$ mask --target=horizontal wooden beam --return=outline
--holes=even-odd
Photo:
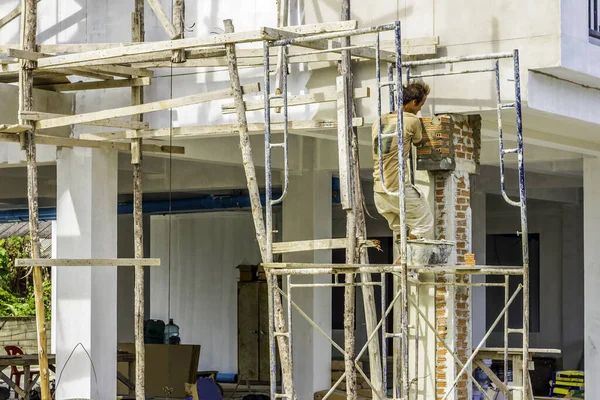
[[[76,70],[79,71],[98,73],[125,78],[138,77],[154,77],[154,72],[150,70],[135,67],[131,67],[118,65],[105,65],[103,66],[93,66],[77,68]]]
[[[337,32],[344,31],[353,30],[358,28],[358,22],[355,20],[347,20],[349,21],[344,21],[325,23],[321,23],[301,25],[289,26],[277,28],[285,31],[293,33],[305,35],[310,34],[318,34],[330,32]]]
[[[83,125],[100,126],[127,129],[146,129],[149,127],[149,123],[145,122],[126,120],[108,119],[82,123]],[[34,111],[23,111],[19,113],[19,118],[26,120],[41,121],[56,118],[68,117],[68,115]]]
[[[92,133],[79,135],[82,139],[95,140],[100,140],[98,141],[140,138],[157,139],[173,136],[172,137],[177,139],[234,135],[238,134],[239,124],[225,124],[221,125],[193,126],[171,128],[165,128],[149,130],[131,130],[115,132]],[[337,122],[334,120],[306,120],[302,121],[288,121],[288,127],[291,132],[307,130],[314,130],[318,131],[337,128]],[[264,123],[248,123],[248,129],[251,134],[261,134],[265,132],[265,127]],[[279,132],[283,131],[284,123],[271,123],[272,132]],[[363,117],[353,118],[353,126],[363,126],[364,122]],[[337,140],[337,136],[332,136],[332,140]]]
[[[19,133],[27,131],[32,129],[32,127],[27,125],[13,124],[0,124],[0,133]]]
[[[285,242],[273,243],[273,253],[277,254],[310,251],[337,249],[346,248],[346,238],[338,238],[336,239],[323,239],[299,241]],[[366,240],[360,239],[357,245],[362,246],[378,248],[380,247],[380,242],[373,240]]]
[[[287,102],[288,106],[294,106],[336,101],[337,93],[334,87],[331,87],[324,90],[303,95],[289,95]],[[264,100],[258,100],[256,101],[245,101],[245,105],[246,111],[252,111],[264,109]],[[357,99],[370,97],[370,88],[358,88],[354,89],[354,98]],[[230,103],[222,105],[222,113],[227,114],[236,113],[235,104]],[[271,99],[271,107],[283,107],[283,99],[279,98]]]
[[[40,52],[53,54],[78,53],[126,47],[140,44],[133,42],[124,42],[122,43],[102,43],[44,44],[39,44],[38,48]],[[301,34],[316,34],[330,32],[335,32],[356,29],[358,25],[356,20],[342,21],[282,27],[278,29]],[[18,44],[8,45],[16,48]],[[237,51],[250,50],[252,49],[241,49]],[[262,49],[257,50],[262,52]],[[224,52],[226,50],[220,49]]]
[[[67,76],[71,75],[84,77],[101,80],[113,80],[114,76],[111,74],[103,73],[98,71],[94,71],[89,69],[77,68],[53,68],[46,70]],[[41,70],[37,69],[41,72],[45,72]]]
[[[20,59],[31,60],[35,61],[45,56],[44,54],[36,52],[31,51],[27,51],[7,46],[0,45],[0,53],[4,54],[10,58]]]
[[[139,64],[141,65],[132,65],[133,67],[140,68],[146,68],[139,63],[145,63],[159,61],[165,62],[171,60],[172,51],[158,51],[158,52],[131,55],[106,59],[94,60],[76,63],[79,66],[99,66],[119,64]],[[191,50],[186,50],[186,59],[191,59],[219,57],[225,57],[225,51],[223,48],[215,47],[207,48]],[[248,51],[252,49],[244,49]]]
[[[59,92],[66,92],[86,90],[94,90],[118,88],[143,86],[147,86],[151,84],[151,80],[148,76],[143,78],[123,79],[104,81],[81,82],[60,84],[52,84],[36,85],[35,88],[39,89],[56,91]]]
[[[284,33],[292,35],[299,35],[292,32],[288,32],[282,29],[276,29],[263,27],[255,31],[240,32],[200,37],[188,38],[174,40],[144,43],[79,53],[62,55],[40,59],[38,63],[38,68],[64,66],[72,66],[82,62],[104,59],[108,59],[130,55],[145,54],[169,50],[173,50],[188,49],[198,47],[218,46],[230,43],[244,43],[268,40],[279,40],[290,37]],[[313,25],[313,31],[305,33],[313,33],[316,28],[318,33],[323,32],[324,26],[337,27],[343,26],[338,22],[325,24],[317,24]]]
[[[124,152],[131,152],[131,147],[129,143],[123,142],[118,142],[90,140],[52,136],[36,134],[35,137],[36,144],[45,145],[51,145],[61,147],[72,147],[93,148],[119,151]],[[181,146],[165,146],[150,144],[143,144],[142,151],[154,153],[173,154],[185,154],[185,148]],[[6,133],[0,133],[0,142],[5,142],[20,143],[20,139],[18,135]]]
[[[259,30],[255,31],[232,33],[202,37],[198,37],[156,42],[146,42],[142,44],[128,46],[87,52],[56,56],[40,59],[38,63],[38,68],[76,65],[78,62],[112,58],[123,56],[157,52],[167,50],[177,50],[198,47],[223,45],[227,43],[243,43],[267,40],[280,40],[280,35],[272,36],[273,31],[268,28],[264,27]]]
[[[93,267],[112,266],[122,267],[129,266],[160,266],[160,259],[156,258],[119,258],[97,259],[70,259],[66,258],[58,259],[17,259],[15,261],[15,267],[32,267],[36,266],[41,267],[84,267],[89,266]]]
[[[214,56],[216,57],[192,58],[188,57],[184,63],[172,64],[169,59],[159,60],[143,60],[133,61],[132,66],[140,68],[196,68],[223,67],[227,67],[227,61],[225,56]],[[334,52],[288,57],[289,64],[331,62],[336,62],[341,60],[341,51]],[[403,56],[420,56],[433,55],[437,54],[437,46],[418,46],[416,47],[403,47]],[[238,67],[264,67],[264,59],[262,54],[259,56],[238,56]],[[351,57],[355,60],[363,60],[373,56],[372,54],[368,54],[369,57],[363,57],[357,53]],[[277,55],[273,55],[270,59],[273,66],[277,59]],[[394,57],[388,52],[389,58]],[[295,53],[290,50],[290,54]]]
[[[83,124],[89,122],[97,121],[109,118],[115,118],[158,111],[190,105],[231,97],[232,93],[230,88],[211,92],[201,93],[183,97],[138,105],[100,111],[64,117],[50,119],[36,122],[36,129],[44,129],[70,125],[75,124]],[[257,82],[256,84],[246,85],[242,87],[244,93],[256,93],[260,91],[260,86]]]

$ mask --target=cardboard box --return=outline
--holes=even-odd
[[[165,387],[173,390],[168,397],[175,398],[186,398],[185,383],[195,383],[197,374],[200,352],[200,345],[179,345],[157,344],[145,344],[145,351],[146,363],[145,368],[145,382],[146,396],[157,397],[166,397]],[[128,363],[120,362],[117,367],[118,371],[135,383],[135,377],[129,377]],[[135,353],[135,345],[131,343],[119,344],[119,349],[131,353]],[[130,390],[121,382],[117,380],[117,394],[127,394]]]

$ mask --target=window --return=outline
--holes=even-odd
[[[600,35],[599,14],[600,0],[589,0],[589,11],[588,15],[589,21],[589,35],[595,38],[600,39]]]

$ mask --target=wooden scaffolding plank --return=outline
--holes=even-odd
[[[178,139],[201,137],[228,136],[237,136],[239,132],[238,124],[225,124],[221,125],[193,126],[169,128],[163,128],[147,130],[134,130],[81,134],[79,138],[93,140],[117,140],[139,138],[153,138],[158,139],[172,137]],[[333,120],[304,120],[302,121],[288,121],[288,126],[292,134],[298,131],[312,130],[317,131],[337,129],[337,122]],[[263,134],[265,130],[264,123],[248,123],[248,130],[250,134]],[[282,132],[284,128],[283,122],[279,123],[271,123],[271,132]],[[353,118],[353,126],[359,127],[364,125],[364,119],[361,117]],[[332,136],[330,140],[337,140],[337,137]]]
[[[358,48],[349,50],[350,56],[360,57],[370,59],[376,59],[376,52],[374,48],[366,47],[368,48]],[[321,40],[319,41],[305,42],[294,44],[296,46],[310,48],[316,50],[324,50],[329,49],[328,41]],[[304,35],[297,34],[279,29],[272,29],[271,31],[274,37],[276,33],[283,39],[291,39],[300,37]],[[396,56],[396,52],[381,50],[380,53],[380,58],[382,61],[395,62]],[[340,53],[344,50],[332,50],[334,49],[344,47],[343,45],[337,42],[332,42],[331,50],[335,53]]]
[[[88,90],[94,90],[143,86],[147,86],[151,84],[151,80],[148,76],[143,78],[123,79],[106,81],[84,82],[69,83],[36,85],[35,88],[39,89],[56,91],[59,92],[64,92]]]
[[[62,258],[60,259],[15,259],[15,267],[84,267],[89,266],[93,267],[110,266],[124,267],[133,266],[160,266],[160,259],[156,258],[109,258],[87,259]]]
[[[346,248],[347,242],[346,238],[336,238],[334,239],[323,239],[299,241],[285,242],[273,243],[273,253],[278,254],[309,251],[322,250],[337,249]],[[379,241],[359,239],[358,244],[360,246],[364,246],[368,247],[379,248],[380,246]]]
[[[118,48],[139,44],[135,42],[124,42],[120,43],[89,43],[43,44],[37,45],[40,52],[51,54],[78,53]],[[332,22],[291,26],[281,28],[282,30],[300,34],[316,34],[330,32],[336,32],[356,29],[358,24],[354,19],[350,21],[336,21]],[[244,56],[244,52],[251,49],[236,49],[239,52],[238,57]],[[225,49],[219,49],[224,53]],[[8,45],[14,47],[14,45]]]
[[[7,57],[11,58],[29,60],[35,61],[45,56],[42,53],[22,50],[20,49],[9,47],[11,46],[0,45],[0,53],[4,53]]]
[[[125,142],[118,143],[116,142],[89,140],[42,135],[37,134],[36,137],[37,144],[50,145],[62,147],[73,147],[94,148],[112,150],[124,152],[131,152],[130,144]],[[142,145],[142,151],[147,152],[170,154],[185,154],[185,148],[180,146],[174,146],[147,144]],[[0,133],[0,142],[5,142],[20,143],[19,136],[14,134]]]
[[[267,40],[278,40],[282,38],[277,35],[272,36],[274,32],[269,28],[264,27],[258,30],[252,31],[217,35],[156,42],[145,43],[123,47],[57,56],[40,59],[38,64],[40,68],[62,66],[68,66],[79,62],[103,59],[107,59],[129,55],[141,54],[167,50],[176,50],[196,47],[225,45],[227,43],[243,43]]]
[[[136,121],[112,119],[108,119],[104,120],[101,120],[83,123],[83,125],[100,126],[127,129],[147,129],[150,124]],[[23,112],[19,114],[21,116],[25,119],[36,121],[41,121],[49,119],[66,117],[69,115],[34,111],[30,112]]]
[[[94,66],[78,67],[76,71],[82,71],[95,73],[99,73],[111,76],[116,76],[124,78],[139,77],[153,77],[154,73],[153,71],[141,68],[118,65],[105,65],[101,66]]]
[[[197,47],[215,46],[224,45],[228,43],[243,43],[267,40],[278,40],[290,37],[284,33],[295,35],[300,35],[280,29],[275,29],[262,26],[259,30],[192,38],[127,45],[114,47],[98,50],[94,50],[86,52],[62,55],[40,59],[38,65],[40,68],[62,66],[66,66],[88,61],[104,59],[108,59],[130,55],[145,54],[168,50],[172,50],[187,49]],[[306,33],[322,32],[325,28],[326,31],[334,31],[331,29],[339,29],[341,25],[335,23],[313,24],[311,32],[306,28],[304,29]]]
[[[36,122],[36,128],[43,129],[79,124],[111,118],[122,117],[174,108],[231,97],[232,93],[231,89],[224,89],[216,91],[196,94],[173,99],[164,100],[155,102],[100,111],[64,117],[50,119]],[[243,86],[243,91],[245,94],[252,93],[260,92],[260,85],[257,83]]]
[[[288,107],[293,106],[336,101],[337,97],[336,87],[331,87],[311,93],[303,95],[289,95],[287,101]],[[252,111],[264,109],[264,100],[258,100],[254,101],[245,101],[247,111]],[[370,97],[370,88],[358,88],[354,90],[354,94],[355,98],[365,98]],[[226,114],[235,113],[235,105],[231,103],[221,105],[222,113]],[[271,100],[271,107],[283,107],[283,99],[279,98],[276,98]]]
[[[27,131],[32,129],[32,126],[28,125],[13,124],[7,125],[9,124],[0,124],[0,133],[19,133]]]

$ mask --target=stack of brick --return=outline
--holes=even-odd
[[[35,317],[0,317],[0,341],[0,351],[4,352],[4,347],[12,345],[17,346],[22,349],[25,354],[37,354],[37,338],[36,321]],[[46,327],[48,339],[48,348],[50,348],[51,333],[50,330],[50,322],[46,322]]]
[[[434,121],[430,118],[423,118],[425,129],[423,146],[418,150],[417,169],[432,171],[435,177],[435,206],[436,238],[449,240],[456,243],[456,253],[452,263],[458,265],[465,263],[465,254],[471,253],[470,174],[478,172],[480,148],[480,116],[473,116],[450,115],[437,117]],[[470,289],[464,286],[436,286],[436,330],[463,363],[468,359],[471,350],[470,323]],[[436,349],[436,390],[438,399],[443,397],[461,369],[442,343],[438,341]],[[450,398],[461,399],[471,398],[471,390],[467,376],[463,373]],[[449,282],[468,283],[471,279],[466,275],[438,275],[435,279],[439,282]]]

